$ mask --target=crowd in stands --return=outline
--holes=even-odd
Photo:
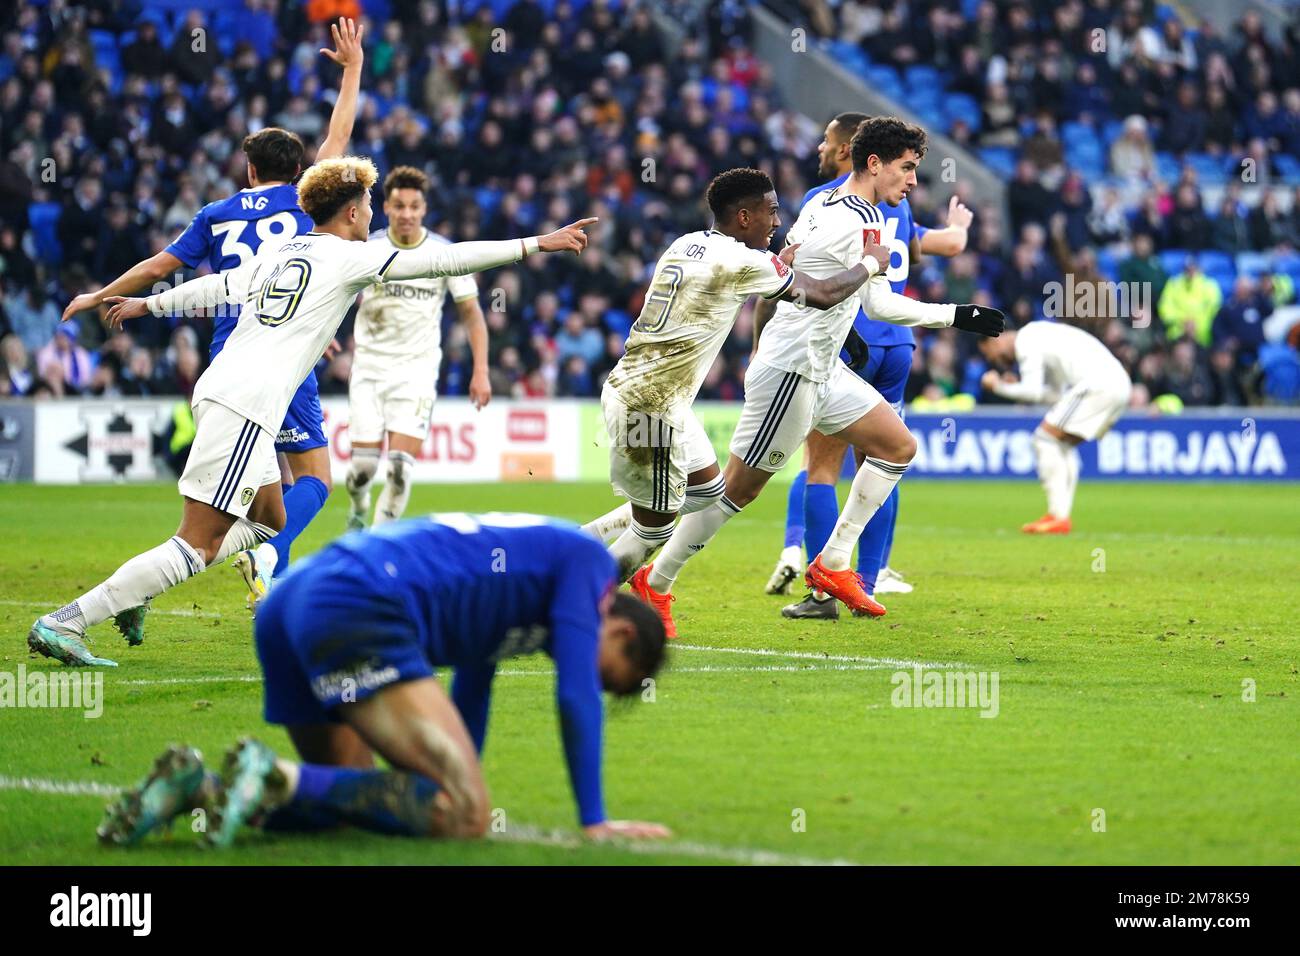
[[[809,118],[786,108],[769,68],[752,53],[749,4],[525,0],[485,3],[432,0],[195,0],[187,6],[126,0],[43,0],[0,15],[0,395],[186,395],[205,366],[212,322],[203,318],[143,321],[109,337],[94,312],[60,320],[74,295],[101,285],[174,240],[202,205],[247,186],[240,143],[245,134],[275,124],[302,135],[310,158],[326,127],[339,74],[324,56],[328,17],[364,10],[369,22],[362,96],[351,148],[386,169],[409,163],[430,173],[431,227],[455,240],[531,235],[589,214],[602,218],[589,250],[577,260],[534,259],[478,278],[489,329],[494,392],[514,396],[594,396],[619,354],[658,255],[675,236],[708,225],[703,189],[712,174],[737,165],[757,165],[773,175],[787,228],[805,191],[817,182],[816,151],[826,117]],[[913,269],[908,292],[931,300],[994,302],[1022,321],[1044,315],[1051,283],[1125,278],[1152,284],[1154,302],[1093,325],[1140,382],[1138,405],[1172,394],[1187,404],[1241,404],[1271,400],[1265,320],[1292,305],[1300,272],[1300,189],[1288,185],[1300,122],[1297,35],[1267,40],[1247,21],[1228,39],[1107,0],[1014,4],[905,2],[794,3],[835,56],[852,49],[867,81],[923,69],[936,95],[922,104],[957,102],[953,115],[922,115],[926,123],[1007,167],[1008,210],[967,195],[977,214],[967,253],[949,261],[928,259]],[[921,335],[908,398],[931,403],[978,391],[979,357],[954,333]],[[752,329],[746,308],[702,390],[702,398],[739,399]],[[448,313],[441,386],[444,395],[464,393],[469,377],[469,346]],[[1252,180],[1215,179],[1185,158],[1204,154],[1257,166]],[[346,322],[343,353],[318,370],[323,394],[346,392],[351,344]],[[1111,136],[1108,167],[1078,168],[1075,126],[1091,131],[1093,153]],[[911,197],[918,222],[942,226],[942,214],[924,186]],[[1091,55],[1085,42],[1096,24],[1107,37],[1106,52]],[[667,15],[682,31],[669,37],[655,17]],[[1267,184],[1278,194],[1256,201]]]

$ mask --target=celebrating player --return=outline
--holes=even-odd
[[[600,543],[576,528],[531,515],[454,515],[392,523],[367,535],[345,537],[295,566],[257,611],[254,633],[264,681],[265,719],[286,726],[302,763],[280,759],[258,741],[243,740],[227,755],[222,782],[206,780],[200,755],[190,748],[170,748],[142,784],[110,805],[98,833],[107,842],[129,845],[196,804],[210,809],[205,842],[228,846],[242,824],[263,816],[268,830],[316,830],[343,823],[390,834],[432,837],[480,837],[487,831],[490,806],[480,764],[496,664],[512,656],[543,651],[554,660],[556,699],[564,748],[581,826],[591,837],[663,837],[669,832],[657,824],[612,821],[606,818],[602,782],[602,689],[621,696],[638,693],[665,657],[665,632],[655,613],[629,594],[615,594],[615,563]],[[455,668],[450,698],[434,676],[435,667]],[[375,753],[392,769],[375,769]]]
[[[1079,328],[1058,322],[1034,321],[1017,330],[1010,330],[998,339],[980,342],[981,351],[988,361],[1003,368],[986,370],[981,380],[982,387],[993,394],[1018,402],[1035,403],[1054,402],[1032,436],[1038,475],[1047,497],[1047,514],[1021,527],[1025,533],[1066,534],[1071,530],[1071,512],[1079,475],[1078,444],[1100,438],[1110,429],[1128,406],[1132,383],[1122,364],[1101,341]],[[1018,377],[1007,368],[1014,359],[1019,369]]]
[[[766,250],[780,225],[777,195],[768,174],[754,169],[731,169],[716,176],[705,193],[715,221],[713,228],[688,234],[675,241],[659,259],[640,315],[629,334],[625,354],[610,373],[602,393],[602,407],[610,442],[611,481],[616,492],[630,501],[631,523],[610,545],[624,579],[669,537],[677,513],[695,513],[721,500],[724,490],[715,451],[691,406],[742,305],[755,292],[766,300],[805,301],[811,309],[831,308],[852,295],[869,276],[886,268],[888,251],[876,244],[858,245],[858,257],[845,268],[818,279],[800,274],[788,267],[796,248],[790,247],[780,257]],[[614,521],[614,512],[587,527],[598,534],[595,524]]]
[[[755,318],[756,352],[746,374],[744,406],[731,443],[723,496],[715,505],[684,517],[646,575],[633,576],[634,589],[668,621],[671,617],[671,587],[686,560],[705,546],[722,525],[758,495],[772,474],[787,463],[811,429],[844,438],[864,455],[846,504],[824,548],[807,569],[808,584],[876,617],[886,613],[865,591],[861,580],[849,567],[852,549],[868,520],[897,484],[915,453],[915,440],[891,407],[869,383],[851,373],[838,354],[857,312],[851,299],[823,312],[787,300],[778,305],[760,300]],[[916,183],[916,170],[927,146],[924,131],[891,116],[864,121],[852,139],[853,172],[844,185],[819,194],[802,210],[786,241],[798,245],[793,265],[814,276],[834,274],[859,259],[864,238],[879,242],[884,220],[875,202],[899,202]],[[920,303],[893,292],[884,276],[875,276],[860,288],[861,305],[873,318],[905,324],[956,328],[985,335],[998,335],[1004,322],[998,310],[970,305]]]
[[[82,642],[87,628],[146,604],[152,597],[238,552],[254,548],[286,525],[273,441],[295,392],[335,334],[355,293],[379,281],[466,274],[516,262],[530,253],[584,249],[589,218],[539,238],[424,246],[396,252],[366,241],[372,216],[370,193],[378,174],[370,159],[345,157],[319,162],[304,174],[297,190],[303,210],[312,218],[315,230],[282,243],[270,243],[257,257],[229,272],[201,277],[146,299],[113,297],[107,320],[113,328],[148,311],[158,315],[234,302],[243,304],[239,322],[220,353],[196,383],[192,398],[196,435],[178,487],[184,500],[181,526],[170,540],[128,561],[104,583],[32,624],[27,641],[32,650],[70,664],[114,664],[91,654]]]
[[[805,442],[805,469],[795,477],[788,494],[785,545],[765,589],[770,594],[789,593],[791,583],[804,573],[804,542],[810,559],[822,549],[838,512],[835,488],[845,456],[845,440],[812,431]],[[947,227],[931,230],[914,222],[906,193],[899,204],[877,203],[885,221],[881,242],[897,257],[885,274],[895,292],[904,292],[911,263],[924,254],[955,256],[965,249],[972,213],[954,195],[949,205]],[[853,326],[870,348],[868,362],[859,372],[901,416],[904,391],[915,345],[911,328],[872,320],[860,310]],[[887,566],[897,515],[898,491],[897,486],[868,523],[858,546],[858,568],[868,593],[909,592],[913,587]],[[827,126],[819,150],[819,174],[832,180],[809,191],[803,199],[804,206],[819,193],[843,185],[852,170],[851,139],[858,126],[869,117],[862,113],[848,112],[837,115]],[[786,617],[838,618],[838,602],[812,591],[805,600],[782,609]]]
[[[178,272],[182,266],[193,269],[206,261],[213,272],[224,272],[253,260],[263,241],[287,240],[312,228],[311,220],[299,205],[297,187],[292,184],[302,171],[305,148],[296,133],[268,126],[245,138],[243,144],[249,188],[203,207],[179,238],[153,257],[139,263],[100,290],[79,295],[65,309],[64,318],[84,309],[96,308],[116,296],[126,295]],[[275,450],[283,455],[293,482],[284,493],[285,527],[259,551],[240,554],[236,564],[249,588],[250,607],[264,594],[274,571],[288,567],[290,545],[322,508],[331,490],[330,465],[315,373],[309,369],[289,404],[284,420],[275,424]],[[344,69],[326,137],[317,149],[316,161],[342,156],[351,137],[364,57],[361,43],[365,27],[343,17],[331,29],[335,50],[320,51]],[[240,317],[237,307],[217,309],[210,349],[210,361],[215,361]],[[125,636],[133,643],[141,642],[146,605],[120,617]]]
[[[355,323],[356,344],[349,388],[349,428],[351,460],[346,483],[351,502],[348,529],[364,528],[370,505],[370,488],[377,469],[382,441],[387,437],[387,478],[373,519],[376,525],[400,518],[409,500],[411,473],[430,424],[441,360],[441,318],[445,294],[450,292],[467,333],[474,366],[468,394],[477,409],[487,404],[491,397],[487,361],[488,334],[473,277],[461,276],[379,283],[363,292]],[[390,223],[387,230],[373,234],[370,242],[392,251],[417,248],[425,243],[447,244],[447,240],[422,226],[427,210],[428,179],[423,172],[410,166],[397,166],[384,180],[384,211]]]

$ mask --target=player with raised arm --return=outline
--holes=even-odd
[[[128,561],[103,583],[34,623],[27,638],[30,649],[68,664],[114,664],[91,654],[82,642],[87,628],[147,603],[151,598],[236,553],[257,546],[285,526],[285,515],[274,445],[275,433],[298,387],[338,329],[355,294],[378,281],[468,274],[516,262],[533,252],[582,251],[587,241],[582,229],[596,220],[583,220],[546,236],[493,242],[471,242],[393,251],[366,242],[372,215],[369,193],[379,174],[366,158],[346,157],[318,162],[303,175],[297,194],[316,229],[285,242],[268,243],[255,258],[231,271],[203,276],[146,299],[115,297],[107,318],[111,327],[149,312],[158,315],[234,302],[243,305],[239,321],[222,351],[198,380],[192,398],[196,435],[178,487],[183,499],[183,516],[177,533],[163,544]]]
[[[798,273],[789,266],[795,246],[778,256],[767,249],[780,226],[778,196],[766,172],[738,167],[719,174],[709,185],[705,196],[714,217],[713,227],[677,238],[658,260],[641,313],[629,332],[625,353],[609,375],[602,392],[602,408],[609,438],[611,481],[616,492],[630,501],[631,523],[610,545],[623,577],[631,574],[670,536],[675,516],[703,510],[721,499],[724,489],[716,454],[691,406],[741,307],[754,293],[769,301],[798,300],[815,309],[835,306],[856,292],[869,276],[884,269],[888,253],[880,245],[859,246],[859,261],[820,279]],[[612,524],[616,515],[612,512],[586,527],[599,536],[598,523]]]
[[[788,462],[812,429],[844,438],[864,455],[847,502],[824,549],[807,568],[807,583],[877,617],[886,611],[867,595],[857,575],[849,568],[851,552],[867,521],[892,491],[915,454],[916,441],[878,391],[849,370],[838,354],[855,318],[857,301],[851,299],[822,312],[788,300],[776,305],[760,300],[755,318],[756,352],[745,377],[745,402],[731,444],[723,497],[713,506],[683,518],[649,571],[632,577],[635,592],[657,609],[666,623],[671,619],[671,588],[683,564],[709,542],[723,524],[757,496],[773,474]],[[916,182],[916,170],[927,146],[924,132],[893,117],[879,117],[863,122],[852,139],[853,173],[842,186],[821,193],[802,210],[786,241],[798,246],[794,267],[815,277],[833,274],[858,260],[864,240],[879,242],[884,219],[875,202],[898,202]],[[931,327],[953,327],[983,335],[998,335],[1004,323],[1000,311],[971,305],[921,303],[895,293],[881,274],[862,285],[858,297],[864,310],[878,320]]]
[[[788,497],[784,547],[765,589],[770,594],[789,593],[791,583],[804,574],[804,543],[809,560],[823,548],[839,510],[835,488],[843,465],[847,446],[842,438],[812,431],[805,442],[805,468],[794,478]],[[886,276],[895,292],[904,292],[911,266],[923,253],[948,257],[960,254],[966,246],[972,213],[954,194],[949,204],[946,227],[929,229],[914,222],[906,191],[900,203],[879,202],[877,206],[885,220],[881,241],[892,253]],[[870,350],[864,366],[849,365],[876,388],[900,416],[915,344],[912,328],[873,320],[860,310],[853,326]],[[911,591],[913,587],[887,566],[897,519],[899,494],[897,486],[868,523],[858,544],[857,569],[869,594]],[[819,174],[832,180],[807,192],[802,203],[807,204],[819,193],[842,185],[852,171],[851,138],[867,115],[849,111],[835,117],[827,126],[819,150]],[[782,608],[785,617],[838,619],[839,603],[813,590],[803,601]]]
[[[199,752],[174,746],[159,758],[148,778],[111,804],[97,833],[107,843],[131,844],[197,804],[209,810],[205,843],[227,847],[242,825],[264,819],[266,829],[316,831],[343,823],[393,835],[472,838],[485,835],[491,810],[480,762],[486,735],[492,682],[499,661],[541,651],[553,660],[559,725],[580,824],[589,837],[668,837],[662,825],[607,819],[602,784],[603,689],[621,697],[637,693],[657,673],[665,654],[665,632],[655,613],[629,594],[616,594],[615,563],[600,543],[571,525],[528,514],[447,515],[391,523],[369,534],[346,536],[296,565],[258,609],[254,640],[264,678],[264,719],[286,727],[302,762],[283,760],[257,741],[242,740],[227,756],[221,781],[206,776]],[[455,668],[450,697],[435,677],[437,667]],[[387,761],[385,770],[374,767],[375,754]]]
[[[265,241],[287,240],[312,228],[311,220],[299,205],[296,181],[304,166],[305,148],[296,133],[268,126],[243,139],[249,188],[203,207],[183,233],[163,251],[139,263],[101,289],[77,296],[65,309],[64,318],[84,309],[96,308],[116,296],[132,294],[186,268],[195,269],[205,262],[213,272],[224,272],[251,261]],[[288,567],[290,545],[325,504],[331,489],[330,463],[314,370],[308,370],[275,433],[275,450],[283,456],[292,481],[284,493],[286,520],[283,530],[259,550],[238,554],[235,564],[248,585],[250,607],[264,594],[273,572]],[[343,156],[351,137],[363,65],[363,26],[343,17],[331,29],[335,49],[320,52],[344,68],[326,136],[317,149],[316,161]],[[238,322],[238,308],[219,308],[214,322],[209,361],[215,360]],[[122,617],[129,641],[142,641],[145,606]]]
[[[388,475],[373,518],[376,525],[400,518],[410,496],[411,471],[429,429],[441,361],[441,322],[445,296],[450,293],[467,334],[473,363],[468,395],[476,408],[483,408],[492,398],[488,372],[488,335],[475,281],[470,275],[379,283],[364,291],[355,322],[355,347],[349,387],[349,436],[352,458],[345,483],[350,497],[349,531],[364,527],[370,508],[370,492],[383,442],[387,440]],[[423,172],[408,165],[391,169],[383,184],[387,230],[373,234],[369,241],[393,250],[416,248],[425,243],[448,244],[448,240],[426,229],[428,179]]]
[[[993,341],[980,342],[981,352],[995,368],[985,372],[980,382],[984,390],[1018,403],[1053,403],[1032,436],[1038,475],[1047,497],[1047,514],[1021,527],[1023,532],[1039,534],[1068,534],[1071,529],[1071,512],[1079,475],[1078,444],[1104,436],[1128,407],[1132,383],[1122,364],[1101,341],[1082,329],[1060,322],[1034,321]],[[1018,366],[1019,376],[1009,371],[1012,361]]]

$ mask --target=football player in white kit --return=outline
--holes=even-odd
[[[474,366],[468,394],[476,409],[485,406],[492,396],[488,375],[488,335],[475,281],[471,276],[436,277],[376,284],[363,292],[354,328],[355,348],[349,388],[349,435],[352,456],[346,482],[351,504],[347,525],[349,531],[364,527],[370,508],[371,484],[378,467],[381,445],[387,437],[387,475],[373,518],[376,525],[401,518],[409,499],[411,471],[429,429],[441,361],[441,320],[445,296],[450,293],[466,331]],[[369,241],[392,251],[417,248],[426,243],[447,245],[449,241],[426,229],[428,178],[419,169],[398,165],[384,179],[384,210],[389,222],[388,229],[373,234]]]
[[[146,299],[114,297],[107,317],[110,328],[149,312],[158,316],[230,303],[241,303],[240,319],[222,351],[200,378],[192,394],[196,435],[178,487],[183,499],[183,517],[174,537],[128,561],[99,586],[33,623],[27,643],[33,651],[69,664],[115,665],[90,653],[83,641],[87,628],[141,604],[238,551],[257,546],[284,526],[285,514],[273,441],[294,393],[335,334],[357,292],[379,281],[468,274],[516,262],[532,252],[581,251],[587,242],[582,229],[596,220],[586,219],[545,236],[494,242],[427,244],[413,250],[391,250],[366,242],[372,215],[369,191],[379,175],[370,159],[345,156],[316,163],[299,180],[299,202],[316,227],[285,242],[266,242],[254,258],[230,271],[203,276]]]
[[[1132,383],[1122,364],[1097,338],[1076,326],[1050,321],[1033,321],[1018,330],[1009,330],[996,340],[981,341],[980,348],[988,362],[1003,368],[986,371],[980,383],[987,391],[1013,401],[1038,404],[1054,402],[1032,437],[1039,480],[1047,496],[1047,514],[1021,527],[1025,533],[1066,534],[1071,530],[1071,512],[1079,475],[1078,444],[1104,436],[1128,406]],[[1014,361],[1020,370],[1018,376],[1006,369]]]
[[[628,499],[632,521],[610,545],[624,579],[670,536],[677,513],[694,513],[723,499],[724,488],[714,448],[691,406],[746,300],[755,293],[767,300],[803,301],[812,309],[831,307],[850,297],[870,275],[887,268],[888,252],[882,245],[858,242],[856,259],[818,279],[790,269],[794,246],[780,257],[767,249],[780,224],[777,194],[769,176],[760,170],[739,168],[720,173],[708,186],[706,198],[715,221],[712,228],[686,234],[672,243],[659,259],[640,314],[629,334],[624,355],[609,375],[602,391],[602,405],[610,446],[611,483],[618,494]],[[646,569],[631,584],[640,595]]]
[[[829,541],[806,571],[807,584],[875,617],[886,613],[865,591],[860,578],[849,567],[852,550],[867,521],[895,486],[915,454],[915,440],[894,411],[873,387],[850,371],[838,356],[860,305],[873,318],[899,324],[957,328],[984,335],[997,335],[1004,325],[1001,312],[982,306],[920,303],[893,292],[886,277],[877,275],[863,285],[858,295],[822,312],[790,299],[775,305],[760,300],[755,320],[756,351],[745,378],[745,402],[731,445],[725,476],[725,495],[714,505],[683,518],[647,574],[633,577],[644,584],[638,592],[668,622],[671,618],[671,588],[683,564],[713,537],[725,522],[756,498],[771,476],[792,458],[811,429],[840,436],[865,456]],[[795,269],[812,276],[830,276],[859,260],[864,241],[878,242],[884,219],[874,202],[898,203],[916,183],[916,169],[926,149],[925,132],[894,117],[877,117],[862,123],[852,140],[853,172],[843,185],[816,195],[802,210],[786,241],[798,247],[793,262]]]

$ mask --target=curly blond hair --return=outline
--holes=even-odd
[[[302,176],[298,184],[298,196],[301,207],[317,226],[328,222],[350,203],[359,201],[378,181],[378,169],[368,157],[345,156],[320,161],[309,168]]]

